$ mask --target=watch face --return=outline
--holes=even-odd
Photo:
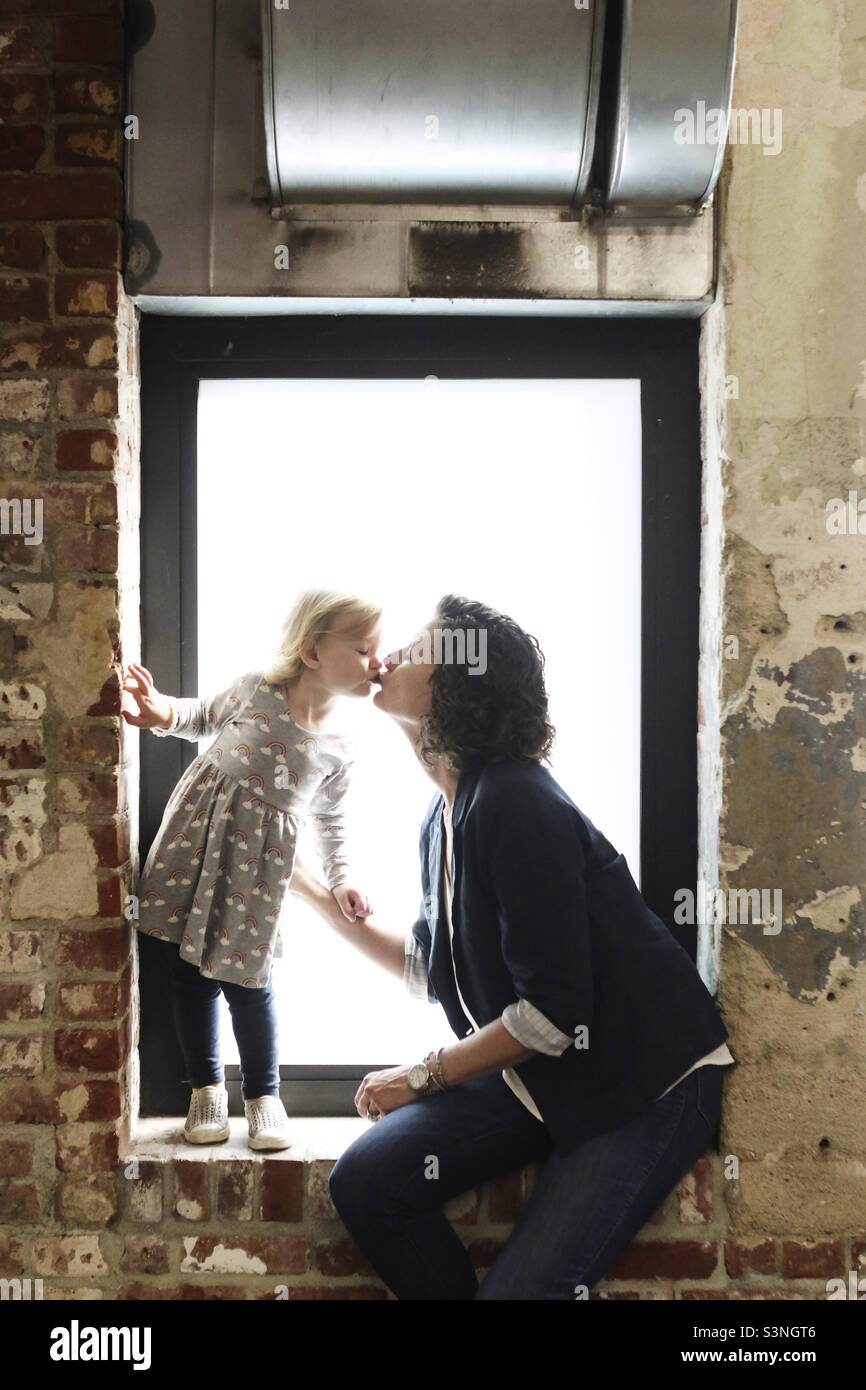
[[[412,1066],[408,1073],[408,1083],[410,1087],[415,1090],[421,1090],[426,1084],[429,1075],[427,1066],[423,1062]]]

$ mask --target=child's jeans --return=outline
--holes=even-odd
[[[271,985],[255,989],[202,976],[197,967],[181,959],[176,943],[167,943],[175,1023],[187,1073],[186,1079],[194,1089],[225,1080],[219,1042],[219,994],[224,993],[230,1010],[233,1030],[239,1052],[244,1100],[279,1094],[278,1032],[275,1002]]]

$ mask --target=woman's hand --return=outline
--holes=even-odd
[[[355,1102],[359,1115],[364,1118],[374,1119],[420,1099],[419,1094],[408,1085],[408,1074],[411,1067],[403,1066],[370,1073],[362,1080],[355,1097]]]
[[[171,725],[173,712],[170,701],[156,689],[151,673],[141,665],[130,663],[128,667],[129,673],[122,683],[122,704],[124,695],[128,695],[135,703],[138,711],[135,715],[122,707],[121,712],[125,721],[135,727],[147,729],[160,728],[166,729]]]

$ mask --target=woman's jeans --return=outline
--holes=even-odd
[[[639,1117],[564,1154],[555,1149],[546,1127],[521,1104],[498,1073],[413,1102],[380,1118],[342,1156],[331,1173],[330,1192],[344,1224],[380,1277],[400,1300],[571,1300],[586,1296],[712,1142],[720,1118],[724,1067],[710,1064],[696,1069]],[[480,1287],[467,1252],[441,1210],[444,1203],[481,1183],[538,1160],[546,1160],[517,1223]]]
[[[277,1017],[272,985],[255,989],[202,976],[197,967],[181,959],[177,944],[167,943],[169,972],[171,979],[174,1019],[186,1069],[186,1079],[194,1089],[225,1080],[219,1041],[219,996],[222,991],[227,1001],[240,1059],[243,1100],[279,1094],[278,1039]]]

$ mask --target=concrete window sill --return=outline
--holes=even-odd
[[[231,1161],[269,1158],[297,1162],[336,1161],[351,1144],[370,1128],[370,1122],[359,1117],[293,1117],[290,1125],[297,1138],[290,1147],[282,1150],[258,1151],[249,1148],[247,1121],[241,1117],[230,1117],[231,1134],[229,1139],[219,1143],[198,1145],[187,1143],[182,1134],[184,1120],[180,1117],[149,1117],[139,1119],[125,1148],[122,1158],[166,1162],[189,1159]]]

